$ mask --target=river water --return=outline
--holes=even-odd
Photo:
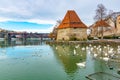
[[[100,51],[97,50],[98,47],[89,45],[88,46],[70,45],[49,45],[44,43],[46,42],[34,41],[29,41],[25,42],[19,41],[15,41],[11,42],[1,41],[0,44],[0,80],[89,80],[85,77],[93,73],[100,72],[105,72],[119,77],[118,71],[120,67],[120,64],[117,58],[117,60],[109,61],[106,57],[108,54],[105,54],[101,56],[103,53],[99,52],[101,51],[105,53],[108,51],[106,47],[102,46],[101,45],[102,50],[99,49]],[[105,77],[105,75],[99,75],[95,76],[91,76],[95,78],[95,80],[117,80],[117,79],[109,77]],[[118,49],[113,47],[114,51]],[[109,48],[113,48],[112,47],[108,45]],[[101,58],[104,57],[106,58]]]

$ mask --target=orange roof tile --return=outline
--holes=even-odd
[[[78,16],[74,10],[68,10],[64,18],[61,23],[58,27],[58,29],[67,28],[87,28],[87,26],[80,20]]]
[[[94,27],[110,27],[110,25],[103,20],[99,20],[101,21],[97,21],[93,26]]]

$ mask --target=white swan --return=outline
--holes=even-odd
[[[103,57],[104,62],[105,61],[108,61],[110,59],[107,57]]]
[[[90,47],[86,46],[86,50],[90,49],[88,48]]]
[[[108,52],[109,54],[113,54],[113,48],[111,48]]]
[[[56,46],[56,51],[58,49]]]
[[[76,54],[76,50],[74,48],[74,56]]]
[[[83,46],[82,50],[84,51],[85,49]]]
[[[79,48],[79,45],[78,45],[76,46],[75,47],[75,48]]]
[[[81,68],[84,68],[86,66],[86,62],[81,62],[83,63],[77,63],[75,64]]]
[[[92,55],[95,57],[97,57],[97,54]]]

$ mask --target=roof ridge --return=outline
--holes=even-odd
[[[61,23],[58,27],[59,29],[64,28],[75,28],[73,27],[78,28],[87,28],[87,26],[82,22],[77,14],[74,10],[68,10],[65,16],[64,17],[64,18]]]

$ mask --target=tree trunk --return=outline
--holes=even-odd
[[[102,27],[101,38],[102,40],[103,38],[103,25]]]

